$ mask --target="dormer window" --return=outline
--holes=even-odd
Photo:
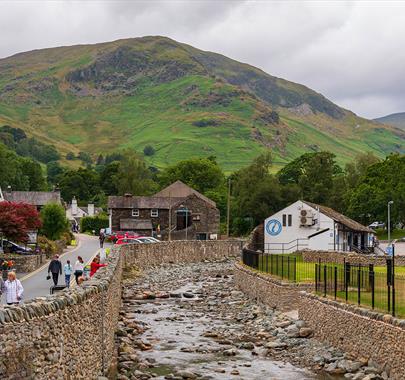
[[[139,210],[140,209],[133,209],[132,212],[132,216],[135,217],[139,217],[139,213],[140,215]]]
[[[158,214],[158,209],[151,209],[151,217],[158,217],[158,216],[159,212]]]

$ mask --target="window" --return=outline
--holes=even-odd
[[[152,209],[151,212],[151,217],[158,217],[158,209]]]
[[[292,226],[292,215],[290,214],[288,214],[288,226]]]
[[[282,224],[284,227],[288,224],[286,224],[287,215],[285,214],[284,214],[282,216]]]
[[[139,213],[140,215],[139,210],[140,209],[133,209],[132,212],[132,216],[135,217],[139,217]]]
[[[192,216],[192,220],[195,221],[200,221],[200,214],[195,214]]]

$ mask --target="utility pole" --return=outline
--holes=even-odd
[[[391,221],[390,210],[390,206],[394,203],[391,199],[391,201],[389,201],[387,205],[388,209],[388,246],[390,246],[391,241],[390,237]]]
[[[226,230],[227,238],[229,238],[230,219],[230,210],[231,202],[230,198],[231,192],[231,180],[229,177],[228,182],[228,187],[227,204],[227,225]]]

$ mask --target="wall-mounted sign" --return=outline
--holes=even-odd
[[[269,235],[274,236],[278,235],[281,231],[282,230],[282,226],[280,222],[278,220],[272,219],[266,223],[266,231]]]

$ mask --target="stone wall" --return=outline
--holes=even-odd
[[[344,261],[349,262],[352,264],[373,264],[376,266],[386,266],[386,257],[381,256],[369,255],[363,255],[355,253],[346,252],[330,251],[318,251],[304,250],[299,252],[302,253],[303,259],[306,262],[317,262],[321,259],[321,262],[326,262],[339,264],[343,264]],[[395,265],[400,266],[405,266],[405,256],[395,256]]]
[[[235,283],[248,297],[252,299],[282,311],[286,311],[298,309],[300,300],[300,291],[313,288],[313,285],[299,284],[284,282],[268,275],[255,270],[240,263],[235,263]]]
[[[184,263],[197,262],[207,260],[221,260],[230,257],[240,257],[243,241],[237,240],[220,240],[216,241],[189,241],[163,242],[156,244],[134,244],[124,245],[120,250],[124,254],[126,265],[135,265],[141,268],[147,268],[159,265],[163,263]]]
[[[0,306],[0,379],[96,379],[102,372],[106,374],[114,365],[116,359],[114,337],[121,305],[121,290],[122,272],[125,265],[135,265],[144,268],[168,262],[181,263],[209,260],[221,260],[230,256],[239,256],[242,242],[238,241],[210,241],[204,242],[196,241],[178,242],[125,246],[113,250],[107,260],[107,267],[100,269],[93,278],[82,286],[63,291],[54,295],[35,299],[18,306]]]
[[[302,292],[299,304],[299,317],[304,320],[313,330],[316,337],[359,358],[371,359],[381,370],[385,370],[393,379],[403,379],[405,375],[405,352],[403,348],[405,343],[405,320],[401,320],[366,309],[362,309],[352,305],[344,304]]]
[[[34,271],[46,262],[47,262],[47,257],[45,254],[39,255],[9,255],[5,254],[0,256],[0,264],[4,260],[10,260],[14,262],[14,268],[17,273],[28,273]]]

